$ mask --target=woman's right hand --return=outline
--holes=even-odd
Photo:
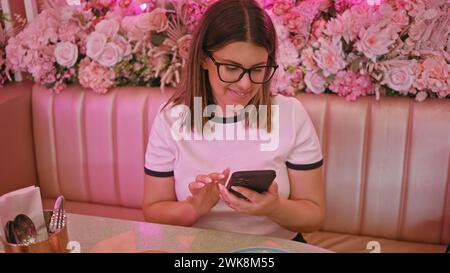
[[[211,173],[207,175],[198,175],[195,180],[189,184],[189,191],[192,193],[188,200],[196,211],[199,217],[200,217],[208,213],[218,202],[220,198],[220,192],[218,186],[219,183],[223,185],[225,184],[228,178],[230,171],[228,167],[221,173]]]

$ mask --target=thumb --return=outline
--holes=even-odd
[[[225,185],[226,182],[230,174],[230,169],[229,167],[225,169],[222,173],[224,176],[224,178],[220,180],[219,181],[220,184]]]
[[[278,194],[278,185],[275,180],[274,182],[273,180],[273,182],[270,187],[269,186],[268,192],[272,194]]]

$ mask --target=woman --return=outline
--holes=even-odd
[[[322,224],[325,213],[324,187],[322,176],[322,156],[319,141],[309,117],[300,102],[294,98],[270,95],[270,81],[276,69],[276,32],[270,18],[255,0],[221,0],[209,7],[195,31],[182,86],[155,118],[148,143],[145,164],[146,173],[143,210],[147,221],[167,224],[188,226],[277,237],[302,241],[301,232],[315,232]],[[240,186],[235,189],[248,199],[238,198],[223,187],[232,171],[274,169],[277,176],[267,192],[259,193]],[[236,127],[242,129],[246,136],[244,140],[236,131]],[[234,105],[242,105],[229,111]],[[256,137],[247,137],[257,132]]]

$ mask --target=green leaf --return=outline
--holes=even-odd
[[[163,33],[156,33],[156,32],[152,34],[151,39],[151,43],[155,46],[160,46],[164,41],[166,37]]]

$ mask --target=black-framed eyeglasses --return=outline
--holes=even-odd
[[[260,65],[252,67],[247,69],[239,65],[226,63],[221,63],[216,61],[210,52],[206,52],[206,53],[216,66],[218,75],[220,80],[227,83],[233,83],[237,82],[247,73],[249,74],[249,78],[252,83],[259,84],[263,84],[269,82],[279,65]]]

